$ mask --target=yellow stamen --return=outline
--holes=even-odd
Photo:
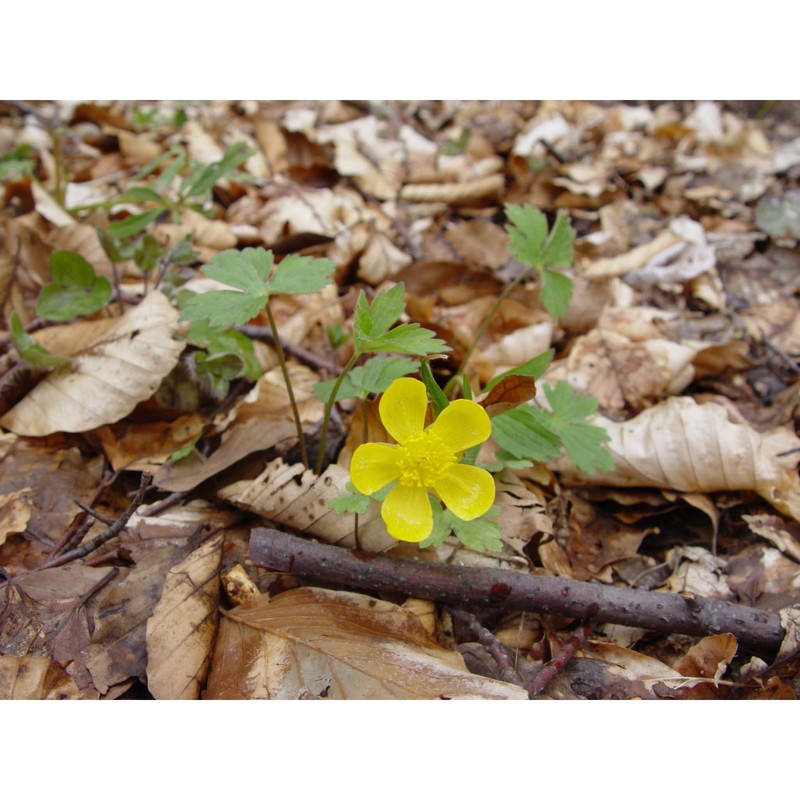
[[[450,448],[446,446],[436,434],[425,431],[409,437],[398,449],[397,462],[400,472],[399,484],[403,486],[432,488],[456,461],[456,456]]]

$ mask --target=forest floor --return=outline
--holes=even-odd
[[[0,101],[0,698],[308,698],[795,699],[800,688],[800,500],[798,412],[800,401],[800,104],[785,102],[287,102],[85,103]],[[378,501],[356,496],[349,481],[352,456],[365,441],[392,442],[378,403],[390,380],[422,370],[449,397],[471,394],[494,420],[476,463],[493,468],[496,514],[484,526],[453,523],[424,547],[389,536]],[[362,351],[367,300],[374,314],[385,297],[402,298],[388,333],[433,332],[393,350],[377,335]],[[221,280],[260,249],[272,251],[275,291]],[[525,264],[514,217],[525,210],[529,244],[539,221],[548,237]],[[232,286],[247,292],[212,308],[218,322],[197,319],[198,299]],[[325,391],[347,366],[364,364],[335,404],[328,410]],[[285,279],[294,264],[306,277]]]

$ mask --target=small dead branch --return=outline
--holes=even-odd
[[[110,525],[107,531],[99,535],[86,544],[50,559],[38,568],[40,569],[56,567],[83,557],[95,551],[101,546],[121,533],[130,518],[143,501],[145,493],[153,477],[146,473],[142,473],[140,484],[135,496],[127,509],[121,514],[119,518]]]
[[[588,626],[583,625],[573,634],[568,642],[562,646],[557,655],[542,668],[531,681],[523,686],[528,690],[530,699],[542,692],[546,687],[564,667],[574,655],[588,636],[589,630]]]
[[[523,680],[515,668],[512,661],[502,643],[486,628],[482,625],[474,615],[460,608],[449,608],[447,609],[454,621],[463,626],[467,633],[486,649],[500,669],[500,679],[523,687]]]
[[[559,578],[493,569],[458,567],[397,559],[310,542],[275,529],[255,528],[252,533],[249,550],[250,561],[258,566],[307,578],[376,591],[388,591],[453,605],[482,606],[505,610],[524,610],[637,627],[664,633],[679,633],[697,636],[725,632],[733,634],[742,645],[758,652],[772,655],[776,653],[785,634],[777,614],[710,598],[620,588]]]

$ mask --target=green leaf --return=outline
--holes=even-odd
[[[438,339],[432,331],[420,327],[419,323],[409,323],[398,326],[378,337],[357,342],[356,346],[357,352],[387,352],[423,356],[448,352],[452,349],[442,340]]]
[[[179,145],[174,144],[169,150],[160,154],[143,167],[140,171],[133,176],[133,180],[140,180],[153,172],[164,163],[170,159],[180,155],[182,151]]]
[[[108,226],[107,231],[110,236],[118,238],[125,238],[136,235],[144,230],[148,225],[159,217],[164,211],[163,207],[138,214],[132,215],[123,220],[114,221]]]
[[[421,362],[421,375],[423,382],[432,401],[436,415],[440,413],[448,406],[450,402],[448,397],[438,384],[434,377],[427,361]]]
[[[233,177],[237,168],[249,158],[255,151],[244,142],[240,141],[228,148],[220,161],[206,165],[202,165],[185,179],[180,189],[180,195],[186,198],[195,197],[203,194],[209,190],[220,180],[227,177]]]
[[[254,296],[266,298],[267,294],[265,285],[273,265],[274,257],[273,252],[262,248],[246,248],[242,251],[234,250],[228,250],[217,253],[212,258],[210,263],[202,268],[202,272],[210,278],[242,290]]]
[[[251,381],[256,381],[262,374],[261,367],[256,357],[252,340],[239,331],[215,327],[204,321],[195,321],[191,325],[188,337],[188,344],[206,350],[210,357],[235,356],[239,364],[239,371],[232,378],[244,377]]]
[[[372,304],[368,305],[366,295],[363,291],[359,294],[355,309],[354,324],[355,333],[357,341],[360,337],[372,338],[378,337],[387,331],[398,319],[405,309],[405,298],[404,283],[399,283],[390,289],[381,292],[373,299]]]
[[[588,417],[596,413],[598,403],[595,398],[577,394],[566,381],[559,381],[555,387],[545,386],[544,391],[553,413],[548,415],[542,408],[534,410],[551,430],[560,437],[568,457],[584,472],[590,474],[596,470],[609,471],[614,467],[613,456],[603,445],[609,441],[609,436],[604,429],[586,421]]]
[[[189,456],[194,450],[198,441],[202,437],[202,432],[188,444],[172,453],[169,458],[169,461],[175,463]]]
[[[145,202],[152,201],[164,205],[166,201],[154,189],[148,186],[135,186],[130,188],[124,193],[123,198],[119,198],[116,202],[124,202],[130,199],[137,202]]]
[[[138,243],[134,255],[135,264],[144,272],[149,273],[158,265],[158,259],[165,253],[155,238],[150,234],[145,234]]]
[[[18,315],[14,311],[9,322],[9,330],[13,344],[20,357],[31,366],[37,369],[49,371],[72,364],[71,358],[52,354],[34,340],[24,329]]]
[[[540,211],[529,206],[506,204],[505,211],[512,224],[505,227],[509,237],[509,248],[514,256],[523,262],[539,267],[567,267],[571,265],[573,256],[573,244],[575,233],[567,217],[560,210],[548,238],[546,216]]]
[[[91,265],[79,254],[67,251],[53,251],[50,261],[50,269],[53,282],[41,290],[37,303],[37,314],[46,319],[57,321],[65,321],[75,317],[89,315],[104,307],[111,298],[112,287],[109,281],[104,277],[96,275]]]
[[[328,326],[325,330],[328,342],[332,349],[336,350],[351,338],[350,334],[343,328],[339,322],[337,322],[332,325]]]
[[[519,375],[528,376],[538,379],[545,371],[553,359],[555,351],[552,348],[533,358],[519,366],[508,370],[494,377],[486,386],[484,391],[488,392],[505,377],[511,375]]]
[[[506,204],[505,211],[512,224],[505,226],[509,239],[509,248],[516,258],[537,268],[540,272],[542,283],[542,301],[549,313],[557,319],[565,315],[572,292],[572,282],[570,278],[553,268],[564,268],[571,265],[573,257],[573,244],[575,233],[567,217],[560,210],[548,237],[546,217],[542,212],[529,206]]]
[[[364,291],[359,294],[354,313],[354,327],[355,353],[360,354],[371,352],[390,352],[423,356],[450,351],[449,346],[429,330],[420,328],[418,323],[403,324],[389,331],[405,309],[404,285],[400,283],[390,289],[379,293],[369,306]]]
[[[267,296],[253,297],[246,293],[234,291],[223,290],[196,294],[187,298],[181,298],[180,306],[181,312],[180,320],[198,321],[207,320],[212,326],[227,327],[238,325],[244,325],[260,313],[266,305]]]
[[[537,461],[547,461],[561,455],[561,440],[535,413],[535,409],[528,405],[522,405],[498,415],[492,419],[492,435],[497,444],[516,458]]]
[[[354,397],[365,398],[370,394],[379,394],[387,390],[395,379],[417,372],[419,368],[419,363],[403,358],[394,358],[390,356],[376,356],[367,361],[363,366],[355,367],[346,375],[339,388],[337,395],[338,400]],[[314,385],[313,390],[316,397],[326,404],[330,401],[330,395],[336,383],[336,378]]]
[[[545,267],[541,272],[542,283],[541,298],[546,310],[556,319],[560,319],[565,315],[572,295],[573,281],[565,274]]]
[[[317,292],[332,283],[331,277],[336,265],[328,259],[303,256],[292,254],[283,259],[276,269],[267,287],[269,294],[305,294]]]
[[[448,509],[442,509],[438,502],[432,502],[434,521],[433,530],[427,539],[420,543],[421,548],[441,545],[452,532],[466,547],[479,552],[486,551],[496,552],[502,550],[502,544],[501,531],[498,523],[492,519],[501,513],[497,506],[493,506],[481,517],[474,520],[466,521],[459,518]]]

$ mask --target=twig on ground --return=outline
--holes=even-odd
[[[86,556],[121,533],[130,518],[142,502],[146,491],[153,477],[146,473],[142,473],[140,484],[135,496],[128,507],[113,524],[109,526],[108,530],[96,537],[86,544],[72,550],[67,551],[47,561],[36,569],[44,569],[59,566]]]
[[[171,507],[179,502],[189,494],[189,490],[174,492],[161,500],[154,503],[139,513],[139,517],[149,517],[154,516]]]
[[[474,615],[460,608],[450,607],[446,609],[453,619],[465,628],[466,632],[487,650],[501,671],[499,676],[500,680],[520,686],[524,685],[523,680],[515,668],[509,655],[502,643],[486,628],[482,625]]]
[[[505,610],[526,610],[600,622],[608,622],[665,633],[680,633],[697,636],[725,632],[732,633],[743,646],[768,655],[776,653],[785,634],[778,614],[711,598],[612,587],[566,579],[495,569],[461,567],[404,560],[315,543],[273,529],[255,528],[251,536],[249,556],[253,564],[273,570],[287,572],[301,577],[377,591],[389,591],[452,605],[481,606]]]
[[[336,374],[340,371],[336,364],[301,347],[282,340],[281,344],[285,353],[292,356],[305,365],[317,370],[325,371],[330,374]],[[251,338],[266,342],[274,345],[274,336],[268,326],[252,325],[245,325],[235,328]]]
[[[582,625],[561,648],[556,656],[546,664],[542,668],[531,681],[523,686],[527,690],[531,699],[541,693],[546,687],[564,667],[573,656],[587,638],[589,631],[588,626]]]

